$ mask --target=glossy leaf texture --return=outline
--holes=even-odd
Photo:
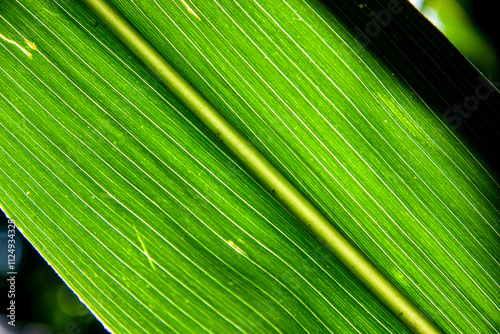
[[[408,331],[228,155],[223,147],[193,118],[80,2],[52,0],[3,1],[0,6],[1,59],[1,206],[58,273],[112,332],[284,332],[398,332]],[[354,4],[307,1],[113,1],[132,23],[326,214],[446,332],[499,332],[499,188],[493,172],[446,126],[420,91],[415,91],[374,52],[362,46],[342,8]],[[410,15],[412,8],[405,5],[398,16]],[[491,98],[484,103],[495,109]]]

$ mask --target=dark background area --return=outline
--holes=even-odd
[[[78,299],[75,295],[26,239],[16,230],[15,244],[16,264],[15,295],[16,317],[15,328],[6,324],[10,319],[5,316],[9,301],[8,297],[9,285],[6,265],[7,257],[7,230],[8,220],[0,209],[0,257],[0,293],[2,302],[0,316],[0,334],[22,333],[27,334],[84,334],[88,333],[97,334],[109,333],[102,325]]]
[[[18,257],[16,281],[16,327],[6,326],[9,319],[5,316],[7,305],[8,285],[6,271],[3,266],[0,275],[0,293],[2,301],[0,315],[0,334],[19,333],[45,334],[49,333],[60,334],[82,334],[89,333],[98,334],[107,332],[85,307],[32,246],[17,230],[16,253]],[[498,166],[498,157],[492,156],[490,152],[496,152],[500,142],[496,129],[490,129],[498,124],[499,114],[495,113],[467,119],[467,123],[458,130],[465,141],[469,142],[490,166]],[[493,51],[497,56],[500,52],[500,37],[498,33],[497,12],[492,2],[462,0],[458,2],[469,15],[471,20],[475,25],[486,37]],[[7,219],[0,210],[0,262],[7,257]],[[410,73],[407,75],[400,71],[400,75],[418,91],[420,85],[428,85],[424,81]],[[376,53],[384,54],[384,45],[389,45],[388,41],[382,36],[376,39],[371,47]],[[500,68],[492,69],[483,69],[476,65],[486,76],[491,75],[493,80],[500,81]],[[385,59],[389,63],[395,64],[399,68],[408,68],[408,64],[398,63],[398,59]],[[436,99],[437,110],[445,110],[449,108],[443,102]],[[363,26],[368,18],[361,18],[359,22],[350,22],[356,26]],[[387,36],[391,36],[391,29],[396,29],[396,25],[392,24],[387,27]],[[350,1],[354,5],[352,10],[359,10],[359,1]],[[457,92],[455,101],[460,101],[464,98]],[[329,5],[335,11],[335,5]],[[488,101],[492,104],[499,101]],[[383,0],[380,4],[388,2]]]
[[[491,41],[497,56],[500,54],[500,37],[498,23],[498,13],[496,2],[490,1],[469,1],[470,15],[474,22],[481,31],[485,33],[489,40]],[[495,80],[500,80],[500,67],[498,65],[493,77],[497,79]],[[500,60],[497,58],[497,64]]]

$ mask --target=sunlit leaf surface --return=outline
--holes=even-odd
[[[0,2],[0,63],[1,207],[69,285],[112,332],[218,332],[344,333],[348,332],[399,333],[407,331],[365,288],[239,167],[223,148],[145,69],[80,2],[57,0],[9,0]],[[363,47],[345,18],[336,17],[346,3],[330,8],[318,1],[185,1],[148,0],[114,2],[133,24],[318,206],[446,332],[485,333],[500,331],[498,183],[460,140],[431,111],[430,106],[376,56]]]

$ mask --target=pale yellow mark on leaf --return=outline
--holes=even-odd
[[[154,271],[156,271],[156,269],[152,260],[152,259],[148,253],[148,252],[137,229],[136,229],[134,225],[134,228],[136,232],[137,236],[139,240],[144,253],[148,259],[151,266]]]
[[[7,38],[1,34],[0,33],[0,38],[7,42],[16,46],[25,54],[32,59],[32,54],[19,44],[16,42]],[[26,40],[26,41],[30,47],[34,50],[37,50],[35,44]]]
[[[26,40],[26,42],[31,49],[35,51],[39,51],[38,50],[35,43],[28,40]]]
[[[229,245],[235,250],[242,255],[246,256],[246,253],[233,242],[234,241],[229,240],[225,242],[229,243],[227,244]]]
[[[190,13],[194,16],[200,21],[201,21],[201,19],[194,11],[185,0],[181,0],[181,1],[184,5],[188,11]]]

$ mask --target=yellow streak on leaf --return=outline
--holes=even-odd
[[[28,40],[26,40],[26,42],[30,48],[36,51],[38,51],[38,50],[35,43]]]
[[[31,53],[29,52],[23,47],[16,42],[7,38],[1,34],[0,33],[0,38],[7,42],[16,46],[24,53],[29,57],[32,59],[33,58]],[[31,47],[31,44],[35,47],[31,49],[37,50],[35,44],[28,41],[27,41],[29,46]]]
[[[143,242],[140,235],[138,231],[134,225],[134,228],[138,237],[139,240],[144,253],[148,259],[151,266],[154,271],[156,271],[156,269],[151,258],[148,253],[144,243]]]
[[[242,255],[245,255],[246,257],[246,253],[231,240],[227,240],[229,241],[226,241],[232,248]]]
[[[184,4],[188,11],[189,12],[193,15],[200,21],[201,21],[201,19],[193,10],[185,0],[181,0],[183,4]]]

